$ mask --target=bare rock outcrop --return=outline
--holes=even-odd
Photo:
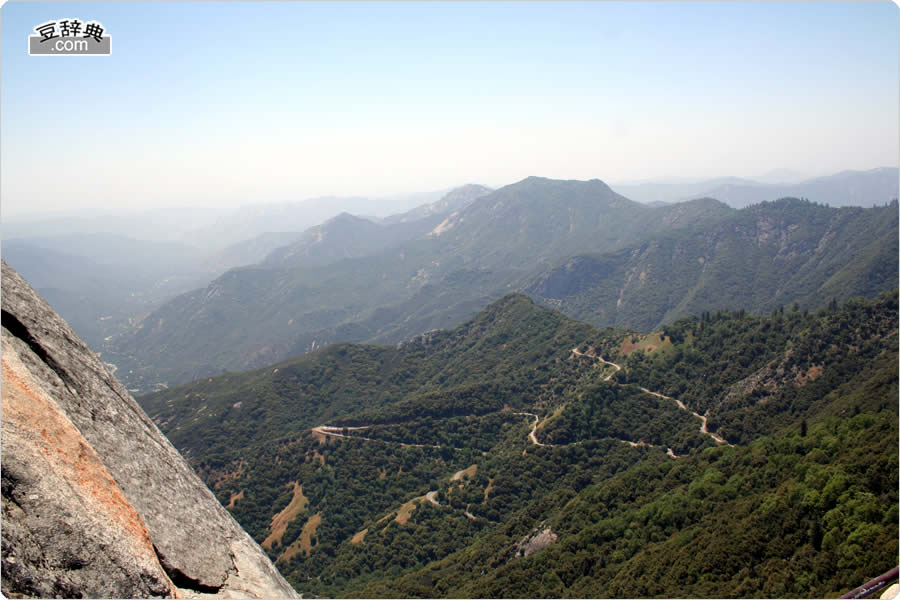
[[[550,527],[543,528],[545,529],[536,528],[530,535],[526,536],[517,544],[516,549],[515,557],[527,557],[552,545],[558,538],[557,534],[553,533]]]
[[[297,596],[256,543],[243,531],[123,387],[67,325],[6,262],[2,263],[2,589],[4,595],[113,597],[194,596],[285,598]]]

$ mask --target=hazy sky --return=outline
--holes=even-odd
[[[318,195],[377,195],[441,189],[472,181],[499,187],[530,175],[614,181],[669,176],[757,175],[779,167],[815,174],[898,165],[898,7],[890,2],[308,2],[10,2],[2,6],[0,30],[2,215],[104,207],[121,209],[184,204],[219,206],[301,199]],[[64,18],[101,21],[113,40],[111,57],[29,57],[26,40],[37,24]]]

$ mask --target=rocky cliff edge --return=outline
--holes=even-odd
[[[255,542],[238,525],[128,393],[72,330],[14,270],[2,261],[2,463],[2,593],[7,597],[162,597],[291,598],[298,597]]]

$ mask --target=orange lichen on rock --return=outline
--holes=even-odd
[[[122,530],[137,556],[158,567],[160,573],[165,576],[154,550],[152,540],[142,519],[127,499],[94,450],[59,407],[56,401],[35,381],[15,353],[4,347],[2,359],[2,398],[0,404],[4,425],[14,427],[20,436],[33,443],[37,450],[44,455],[54,473],[64,478],[95,514],[102,514],[107,522]],[[176,588],[169,582],[173,595]]]

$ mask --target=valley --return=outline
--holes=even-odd
[[[130,388],[142,392],[219,373],[261,367],[329,343],[352,342],[395,344],[432,329],[453,327],[503,295],[517,291],[597,327],[613,326],[648,331],[682,316],[723,309],[767,312],[789,303],[816,310],[832,298],[843,301],[860,294],[870,297],[895,285],[897,265],[897,205],[834,208],[795,199],[783,199],[736,210],[709,198],[650,208],[620,196],[600,181],[559,181],[532,177],[499,189],[460,193],[446,211],[383,225],[344,215],[306,233],[298,242],[275,251],[263,262],[230,270],[203,288],[174,297],[104,344],[104,352]]]
[[[686,563],[678,539],[704,545],[704,537],[727,527],[761,558],[704,565],[705,584],[680,583],[689,595],[718,595],[763,584],[740,564],[783,570],[768,558],[772,552],[788,552],[808,577],[786,576],[780,585],[800,585],[815,595],[830,593],[875,565],[889,565],[895,543],[896,447],[874,441],[897,438],[896,292],[871,301],[854,301],[836,310],[776,312],[768,317],[723,312],[680,320],[651,335],[590,327],[538,306],[522,295],[507,296],[461,326],[391,347],[336,345],[247,374],[229,374],[142,397],[141,403],[248,531],[260,541],[269,536],[272,518],[291,504],[292,485],[300,484],[309,503],[286,525],[280,542],[269,545],[269,555],[299,592],[320,595],[398,596],[583,594],[588,586],[602,596],[654,594],[654,582],[632,572],[642,564],[682,557],[668,578],[685,569],[698,569],[711,550],[696,550]],[[834,571],[836,536],[852,534],[872,536],[857,558],[840,554],[847,567]],[[749,533],[754,514],[765,515],[767,535],[791,540],[792,549],[765,549]],[[784,508],[785,494],[820,494],[838,476],[842,492]],[[542,531],[541,541],[517,559],[516,552]],[[874,513],[853,512],[863,497]],[[663,506],[674,503],[680,508],[668,518]],[[796,593],[802,588],[782,587],[775,595]],[[640,535],[627,520],[643,523]],[[723,353],[721,335],[731,342]],[[588,556],[589,566],[573,567]]]
[[[342,213],[301,233],[268,234],[230,247],[205,265],[254,260],[223,272],[205,287],[181,294],[134,296],[102,329],[102,358],[140,395],[139,403],[296,590],[304,595],[381,597],[500,596],[649,596],[674,588],[687,595],[725,596],[762,588],[775,595],[830,595],[888,563],[896,545],[896,445],[866,441],[896,435],[897,353],[897,205],[834,208],[791,197],[735,209],[709,198],[652,207],[627,200],[600,181],[563,181],[532,177],[497,189],[464,185],[432,203],[392,217],[374,220]],[[158,262],[136,286],[149,286],[178,246],[159,246]],[[723,561],[734,550],[718,546],[727,531],[752,553]],[[94,280],[60,279],[52,269],[43,272],[86,297]],[[758,528],[792,545],[777,550],[753,534]],[[90,263],[105,279],[98,292],[115,285],[115,272]],[[92,238],[78,242],[99,257]],[[849,551],[841,536],[860,540]],[[145,246],[117,239],[123,249]],[[130,306],[145,313],[124,319]],[[669,570],[647,576],[660,563]]]
[[[647,207],[622,197],[600,181],[560,181],[534,177],[497,189],[464,185],[432,203],[386,219],[366,219],[343,213],[299,234],[269,234],[226,249],[221,260],[256,262],[226,270],[203,289],[125,304],[113,321],[103,321],[103,357],[133,390],[152,419],[299,593],[316,596],[655,596],[670,588],[685,594],[725,596],[752,589],[777,595],[830,595],[864,577],[871,565],[888,566],[896,544],[896,444],[873,445],[868,440],[895,435],[897,380],[897,205],[834,208],[790,197],[737,210],[709,198]],[[722,562],[733,550],[718,546],[726,530],[752,553]],[[792,540],[780,551],[754,537],[756,528],[767,531],[766,538]],[[92,284],[69,276],[69,289],[87,294]],[[123,320],[129,305],[146,313]],[[851,554],[841,536],[859,539]],[[669,570],[648,577],[658,563]]]
[[[2,199],[2,499],[0,596],[14,598],[836,598],[864,590],[900,600],[900,167],[897,2],[506,2],[212,2],[5,2],[0,15],[0,195]]]

